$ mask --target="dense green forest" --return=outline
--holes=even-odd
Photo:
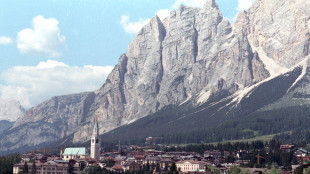
[[[172,122],[168,124],[165,124],[158,120],[147,117],[137,121],[137,123],[119,128],[103,136],[104,141],[116,142],[120,139],[123,143],[134,144],[142,144],[145,142],[145,138],[150,136],[157,137],[161,137],[157,143],[170,144],[204,143],[213,142],[218,142],[230,140],[252,138],[257,136],[266,135],[291,131],[295,132],[287,142],[297,142],[302,141],[305,137],[308,141],[310,135],[303,131],[307,130],[310,123],[310,108],[303,106],[297,106],[295,107],[290,107],[276,110],[260,112],[255,112],[246,117],[241,117],[237,119],[229,120],[215,126],[208,128],[203,128],[195,130],[189,130],[185,127],[183,128],[179,128]],[[186,123],[190,126],[196,126],[191,123]],[[155,126],[159,126],[158,130]],[[170,128],[170,132],[166,130]],[[157,125],[162,123],[164,125]],[[281,136],[284,137],[286,133]],[[300,136],[304,135],[304,137]]]
[[[21,160],[21,158],[19,154],[18,153],[10,155],[9,156],[1,157],[0,158],[0,174],[12,174],[13,172],[13,165],[20,162]]]
[[[207,103],[195,107],[193,103],[189,102],[179,106],[169,106],[152,115],[143,118],[131,124],[123,126],[103,135],[103,139],[107,141],[114,142],[121,140],[125,143],[132,144],[143,144],[146,137],[161,137],[158,142],[167,144],[198,143],[218,142],[230,140],[252,138],[257,136],[294,131],[298,129],[307,129],[310,122],[310,108],[306,105],[283,105],[283,107],[274,108],[270,108],[274,103],[278,102],[282,99],[282,104],[289,101],[283,100],[288,94],[288,90],[295,81],[301,72],[301,68],[296,68],[293,72],[282,75],[272,80],[261,84],[253,89],[248,96],[244,98],[237,104],[233,102],[229,91],[222,91],[211,96]],[[296,92],[289,96],[296,96]],[[305,79],[301,79],[300,82],[303,83]]]
[[[281,142],[286,143],[296,143],[305,145],[310,143],[310,129],[301,128],[296,130],[295,130],[291,132],[283,133],[275,136],[274,139],[275,139]]]

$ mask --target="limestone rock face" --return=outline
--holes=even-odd
[[[24,145],[34,145],[50,141],[48,138],[33,143],[33,138],[37,133],[29,131],[23,144],[9,137],[13,136],[25,135],[21,132],[39,122],[46,127],[57,124],[57,128],[50,128],[55,141],[72,134],[73,142],[84,142],[88,140],[92,130],[94,117],[98,118],[99,125],[101,134],[120,126],[126,124],[153,113],[169,105],[178,105],[186,101],[199,99],[198,104],[207,101],[210,96],[224,90],[232,94],[237,91],[257,83],[267,78],[290,68],[305,58],[309,53],[310,6],[308,0],[257,0],[252,7],[247,11],[240,13],[234,25],[224,18],[214,0],[209,0],[202,9],[183,6],[171,12],[169,17],[162,21],[156,16],[142,29],[128,46],[127,52],[121,56],[118,63],[107,79],[104,85],[96,91],[89,93],[78,94],[53,98],[28,111],[23,117],[17,121],[11,131],[0,139],[0,153],[8,148],[2,145],[6,142],[15,143],[15,149]]]
[[[60,139],[74,133],[84,124],[88,121],[87,116],[90,110],[90,107],[94,101],[95,95],[94,91],[89,93],[84,93],[64,96],[54,97],[49,100],[44,102],[40,104],[36,107],[32,108],[25,113],[23,117],[19,118],[11,129],[3,134],[0,139],[1,146],[0,147],[0,152],[5,152],[21,148],[24,150],[28,147],[32,147],[44,143],[52,142]]]
[[[251,43],[252,49],[257,50],[263,58],[267,69],[274,74],[278,73],[285,68],[289,68],[304,59],[304,57],[309,55],[309,48],[310,36],[309,32],[310,10],[310,1],[304,0],[288,0],[284,1],[278,0],[257,0],[251,9],[240,14],[236,22],[236,28],[243,28],[243,32],[247,34]]]
[[[209,1],[203,9],[198,9],[182,6],[176,11],[171,13],[167,26],[167,35],[163,42],[163,71],[164,69],[163,81],[166,83],[162,83],[158,96],[158,100],[161,106],[165,106],[171,104],[178,104],[190,97],[195,95],[202,90],[211,90],[218,86],[218,80],[225,81],[225,85],[221,89],[226,89],[232,92],[238,89],[252,84],[269,76],[268,72],[264,71],[264,66],[258,57],[253,59],[253,53],[245,34],[234,31],[228,20],[223,18],[217,6]],[[253,71],[258,68],[262,71]]]

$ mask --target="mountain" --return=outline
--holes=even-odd
[[[12,127],[14,123],[11,122],[6,120],[1,120],[0,123],[0,134],[4,131]]]
[[[122,126],[110,132],[103,135],[103,140],[115,142],[121,139],[123,143],[129,143],[143,144],[146,137],[161,137],[159,143],[188,143],[217,142],[225,140],[242,139],[252,138],[256,136],[272,134],[303,129],[308,129],[310,113],[309,100],[310,88],[309,84],[310,78],[310,60],[306,60],[282,74],[277,75],[276,77],[268,78],[254,85],[227,96],[227,92],[223,91],[222,95],[216,95],[210,96],[208,101],[197,107],[193,107],[200,96],[193,100],[189,100],[181,105],[168,107],[156,113],[141,119],[128,125]]]
[[[16,101],[8,100],[1,99],[0,102],[0,121],[3,120],[9,121],[11,122],[15,122],[18,118],[22,116],[25,110],[20,104],[20,103]]]
[[[0,99],[0,134],[4,131],[12,127],[14,123],[18,118],[22,117],[25,110],[20,104],[20,103],[16,101]]]
[[[211,130],[214,126],[223,125],[227,122],[237,120],[246,120],[251,121],[252,113],[256,119],[258,112],[286,108],[294,104],[295,97],[299,95],[298,101],[302,106],[307,106],[307,89],[299,85],[308,74],[308,65],[310,41],[310,3],[306,0],[257,0],[250,9],[239,14],[234,25],[224,18],[214,0],[209,0],[202,9],[183,6],[171,12],[169,17],[162,21],[156,16],[146,25],[142,29],[128,46],[127,52],[120,57],[119,61],[101,88],[93,92],[54,97],[27,111],[24,116],[17,120],[10,130],[4,132],[0,139],[0,152],[11,151],[24,147],[38,146],[63,139],[74,143],[87,141],[92,129],[94,117],[98,117],[100,133],[103,134],[123,125],[128,125],[115,130],[111,134],[124,129],[130,130],[128,135],[138,127],[129,127],[137,124],[141,127],[150,128],[149,134],[157,128],[151,125],[157,125],[158,129],[166,130],[165,134],[171,134],[182,133],[181,128],[186,132],[206,129]],[[165,127],[167,122],[175,128]],[[298,89],[303,92],[291,92]]]

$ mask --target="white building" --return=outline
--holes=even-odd
[[[57,160],[53,161],[49,161],[44,163],[37,162],[35,163],[36,167],[36,171],[35,174],[67,174],[68,172],[68,162],[66,161]],[[20,162],[22,163],[18,163],[13,166],[13,174],[18,174],[23,173],[24,166],[24,162]],[[73,172],[76,174],[80,171],[80,168],[77,162],[73,167]],[[28,165],[28,173],[31,173],[32,171],[32,167],[33,163],[29,162]]]
[[[91,151],[90,157],[93,158],[97,159],[98,161],[100,158],[100,144],[99,129],[97,120],[96,118],[95,123],[92,136],[91,139],[91,146],[90,153]]]
[[[176,163],[177,169],[178,171],[185,172],[196,172],[196,171],[200,172],[204,172],[205,170],[206,163],[201,161],[185,160],[187,161],[181,161]]]

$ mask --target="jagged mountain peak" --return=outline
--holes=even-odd
[[[148,34],[146,32],[150,31],[150,30],[155,34],[152,39],[154,39],[158,41],[162,41],[164,39],[165,29],[162,22],[158,16],[156,15],[150,20],[151,21],[147,24],[138,32],[136,37],[138,37],[142,35],[145,35],[145,36],[142,37],[147,37],[149,36],[144,34]]]
[[[273,0],[271,4],[266,1],[258,1],[249,9],[241,13],[233,26],[224,18],[214,0],[209,0],[202,9],[197,8],[181,6],[175,11],[171,12],[169,17],[162,21],[156,16],[145,25],[128,46],[127,52],[120,56],[118,63],[108,77],[104,85],[98,90],[94,92],[53,98],[28,111],[22,119],[5,135],[0,140],[1,145],[7,141],[16,146],[12,147],[0,147],[0,151],[17,148],[26,145],[37,145],[43,142],[47,142],[49,137],[55,140],[71,136],[73,142],[82,142],[87,141],[88,136],[92,129],[92,118],[97,117],[101,135],[117,127],[128,124],[143,117],[153,114],[168,106],[179,106],[187,102],[194,103],[191,107],[199,107],[219,96],[226,97],[230,100],[234,100],[232,104],[239,103],[244,99],[248,92],[257,87],[268,84],[263,80],[278,78],[280,73],[286,73],[309,54],[309,26],[310,11],[305,7],[298,6],[302,2]],[[41,130],[50,130],[51,134],[46,135],[39,141],[33,142],[31,137],[39,136],[39,132],[25,133],[26,129],[39,126]],[[13,135],[26,137],[25,141],[21,142],[9,137]],[[298,10],[292,10],[291,4],[295,5]],[[214,104],[223,99],[218,97]],[[295,74],[290,80],[294,80]],[[302,15],[307,17],[298,18]],[[295,26],[296,32],[292,31]]]
[[[218,6],[215,1],[216,0],[209,0],[205,3],[204,8],[205,9],[210,7],[213,8],[218,8]]]

